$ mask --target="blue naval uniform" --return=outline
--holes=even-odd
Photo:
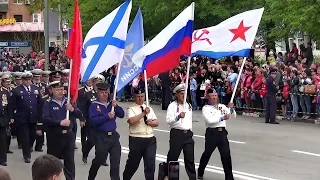
[[[10,119],[14,119],[16,124],[20,143],[22,146],[23,155],[26,162],[31,159],[31,147],[33,146],[36,136],[36,125],[40,118],[41,113],[39,109],[42,100],[39,88],[33,85],[29,85],[29,91],[24,85],[20,85],[11,91],[11,98],[12,108],[10,112]]]
[[[67,111],[66,106],[67,102],[67,98],[63,99],[62,103],[60,103],[54,99],[54,96],[45,101],[43,105],[43,109],[42,118],[44,126],[46,126],[47,140],[47,154],[50,154],[56,157],[64,160],[64,173],[67,180],[75,180],[75,164],[74,159],[75,137],[75,133],[71,130],[73,129],[74,121],[76,121],[76,118],[82,119],[82,114],[79,109],[74,107],[74,111],[69,113],[69,120],[71,121],[70,126],[66,127],[61,126],[60,124],[62,120],[66,119],[66,115]]]
[[[110,154],[110,176],[112,180],[120,180],[120,175],[119,170],[121,154],[121,147],[119,139],[120,137],[119,133],[116,130],[117,126],[116,125],[116,117],[123,118],[125,114],[123,109],[119,106],[114,107],[115,117],[110,119],[107,113],[111,112],[112,106],[110,103],[104,104],[98,101],[93,101],[89,109],[89,118],[90,124],[94,127],[95,131],[95,143],[96,155],[92,162],[92,165],[89,171],[89,175],[88,180],[94,180],[100,167],[100,166],[104,164],[109,154]]]

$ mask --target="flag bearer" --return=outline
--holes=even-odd
[[[167,157],[167,162],[173,161],[177,161],[183,149],[184,157],[185,168],[189,178],[189,180],[196,180],[196,175],[194,159],[194,144],[192,128],[192,108],[190,104],[186,104],[186,110],[183,105],[184,102],[185,84],[180,84],[174,88],[173,93],[175,94],[176,100],[169,104],[167,111],[166,120],[169,125],[171,129],[170,131],[169,150]]]
[[[92,78],[92,88],[90,87],[89,86],[91,82],[87,82],[85,86],[85,87],[79,89],[79,92],[78,105],[86,121],[85,125],[83,126],[82,124],[81,133],[81,139],[83,156],[82,161],[87,164],[87,158],[89,154],[89,153],[94,146],[95,145],[94,136],[95,131],[94,127],[90,121],[89,120],[89,109],[92,102],[96,101],[98,97],[97,92],[97,86],[96,86],[98,83],[105,82],[104,76],[100,75],[100,74]],[[102,165],[107,166],[109,165],[106,162]]]
[[[158,126],[158,121],[156,116],[152,108],[148,107],[144,104],[145,94],[143,89],[134,89],[134,99],[135,103],[130,107],[128,109],[127,114],[129,126],[129,148],[130,150],[124,172],[123,173],[123,180],[130,180],[138,168],[142,157],[143,156],[145,168],[144,166],[145,178],[147,180],[154,180],[155,165],[157,144],[156,139],[153,132],[153,128]]]
[[[104,164],[109,154],[110,154],[110,176],[112,180],[120,180],[120,173],[119,173],[121,153],[121,147],[119,139],[120,137],[119,133],[116,130],[116,117],[123,118],[124,116],[124,112],[122,108],[118,106],[116,101],[108,102],[109,89],[109,85],[105,83],[97,83],[97,91],[98,99],[91,104],[89,110],[89,119],[90,123],[94,126],[95,130],[95,143],[96,155],[92,162],[89,172],[88,180],[94,180],[100,167],[100,166]],[[115,111],[111,111],[113,106]]]
[[[32,74],[29,72],[24,72],[22,75],[22,85],[19,86],[12,90],[11,95],[11,99],[12,107],[10,113],[10,117],[11,121],[15,121],[19,135],[20,140],[19,140],[22,146],[23,155],[25,163],[30,163],[31,153],[31,147],[32,147],[36,137],[36,124],[39,119],[40,115],[39,109],[41,102],[42,98],[41,97],[39,88],[31,84]]]
[[[0,87],[0,95],[1,99],[0,112],[0,165],[5,166],[7,166],[7,153],[9,145],[6,139],[7,135],[7,130],[9,126],[10,121],[9,120],[9,107],[8,109],[10,95],[9,91],[2,87]]]
[[[60,81],[56,81],[48,84],[52,91],[52,97],[45,102],[44,101],[43,108],[42,119],[45,126],[46,126],[47,142],[47,153],[51,155],[55,156],[64,160],[64,173],[67,180],[75,180],[75,165],[74,158],[75,140],[75,135],[72,129],[74,124],[73,121],[76,121],[76,118],[82,118],[82,114],[80,110],[76,108],[74,108],[71,104],[67,104],[67,99],[63,93],[64,88],[62,83]],[[66,117],[67,110],[70,111],[69,117]]]
[[[223,104],[220,104],[218,100],[218,94],[214,90],[210,89],[207,92],[207,96],[209,104],[204,106],[202,110],[203,115],[205,118],[206,129],[205,138],[205,149],[201,157],[199,166],[198,171],[198,179],[203,179],[204,171],[213,152],[217,147],[220,153],[222,163],[224,170],[225,176],[225,180],[233,180],[232,165],[230,151],[229,142],[227,136],[228,133],[226,129],[226,120],[230,119],[231,114],[230,109]],[[233,104],[230,104],[229,107],[233,109]]]

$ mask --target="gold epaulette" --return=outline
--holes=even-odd
[[[43,98],[43,99],[48,97],[48,95],[45,95],[41,97]]]

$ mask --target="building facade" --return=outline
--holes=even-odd
[[[42,11],[38,11],[31,13],[29,10],[30,4],[32,0],[0,0],[0,47],[4,48],[14,53],[17,52],[21,52],[26,53],[32,50],[37,51],[44,51],[44,16]],[[59,39],[60,34],[58,13],[50,11],[49,14],[49,39],[50,45],[56,44],[57,39]]]

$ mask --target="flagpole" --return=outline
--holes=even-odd
[[[187,108],[186,106],[187,94],[188,94],[187,89],[188,91],[189,78],[190,68],[191,56],[189,56],[187,62],[187,67],[186,80],[185,85],[184,98],[183,105],[185,112]]]
[[[240,70],[238,74],[237,80],[234,88],[233,91],[231,98],[230,103],[233,103],[234,99],[237,89],[239,83],[241,78],[242,73],[245,63],[245,62],[247,58],[245,56],[242,63],[242,64],[240,68]]]
[[[72,67],[73,60],[71,59],[70,58],[70,63],[69,78],[68,84],[67,99],[67,104],[71,103],[70,102],[70,91],[71,87],[70,89],[71,85],[70,81],[71,82]],[[69,115],[70,111],[68,110],[67,109],[66,118],[67,119],[69,119]]]
[[[144,79],[145,83],[144,81],[145,85],[145,89],[146,101],[146,106],[148,107],[149,106],[149,102],[148,89],[147,76],[147,72],[148,71],[144,70]]]
[[[116,80],[114,89],[113,94],[113,100],[116,100],[116,96],[117,90],[119,79],[120,70],[123,58],[122,58],[118,64],[116,77],[115,82]],[[114,112],[114,107],[112,106],[111,112]]]

